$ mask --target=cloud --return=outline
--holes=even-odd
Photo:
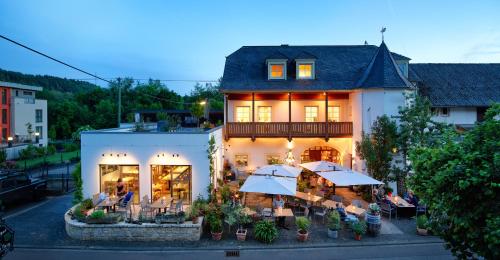
[[[477,62],[496,63],[500,62],[500,34],[494,34],[481,40],[483,42],[479,42],[473,45],[464,53],[462,57],[465,62]]]

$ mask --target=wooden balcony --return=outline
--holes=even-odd
[[[247,122],[243,123],[239,122],[228,122],[225,126],[224,131],[226,139],[238,137],[239,138],[268,138],[275,137],[293,139],[291,138],[317,137],[326,139],[336,137],[352,137],[353,131],[352,122],[283,122],[272,122],[268,123],[254,122]]]

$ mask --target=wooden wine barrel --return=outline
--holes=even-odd
[[[372,235],[375,236],[376,236],[380,233],[381,225],[381,218],[380,214],[376,215],[374,215],[367,213],[365,216],[365,218],[367,226],[367,232]]]

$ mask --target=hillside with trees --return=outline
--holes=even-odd
[[[156,80],[150,80],[144,83],[140,83],[128,78],[115,80],[107,87],[101,87],[88,82],[43,75],[32,75],[15,72],[0,70],[0,81],[6,81],[43,87],[43,91],[37,94],[37,98],[46,99],[48,103],[48,120],[49,136],[52,140],[59,139],[68,139],[75,130],[82,126],[88,125],[95,129],[117,127],[117,111],[118,91],[120,86],[122,95],[122,122],[131,122],[133,118],[133,112],[138,109],[190,109],[192,104],[208,98],[212,109],[223,109],[223,96],[218,90],[218,84],[196,84],[189,95],[181,96],[161,82]]]

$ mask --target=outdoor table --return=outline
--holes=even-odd
[[[161,209],[164,209],[165,214],[167,211],[167,209],[170,205],[171,198],[169,197],[164,197],[166,198],[161,198],[152,203],[150,207],[154,209],[158,209],[158,210],[161,214]]]
[[[409,203],[405,200],[399,196],[393,196],[395,197],[390,197],[390,202],[397,206],[397,215],[400,216],[404,216],[406,217],[415,215],[415,206]]]
[[[98,203],[97,207],[101,207],[106,208],[106,209],[109,213],[109,208],[113,208],[112,209],[114,213],[116,210],[116,205],[119,201],[119,199],[118,197],[110,198],[109,197]]]
[[[315,195],[302,192],[297,191],[295,196],[298,198],[309,201],[313,202],[317,202],[324,198],[321,197],[316,195]]]
[[[286,217],[292,217],[294,216],[292,210],[289,208],[276,208],[278,209],[274,209],[272,216],[276,218],[278,227],[281,227],[285,229],[290,229],[286,226],[285,221]]]
[[[354,215],[359,216],[363,215],[363,214],[367,211],[361,208],[359,208],[353,205],[349,205],[349,206],[345,208],[345,209],[347,213],[354,214]]]
[[[390,197],[391,202],[397,206],[398,207],[408,208],[415,207],[415,206],[409,203],[405,200],[399,196],[393,196],[395,197]]]
[[[338,205],[342,208],[345,206],[340,202],[338,202],[330,200],[324,200],[326,201],[322,202],[322,205],[327,208],[331,209],[335,209],[337,208],[337,204],[340,204]]]

